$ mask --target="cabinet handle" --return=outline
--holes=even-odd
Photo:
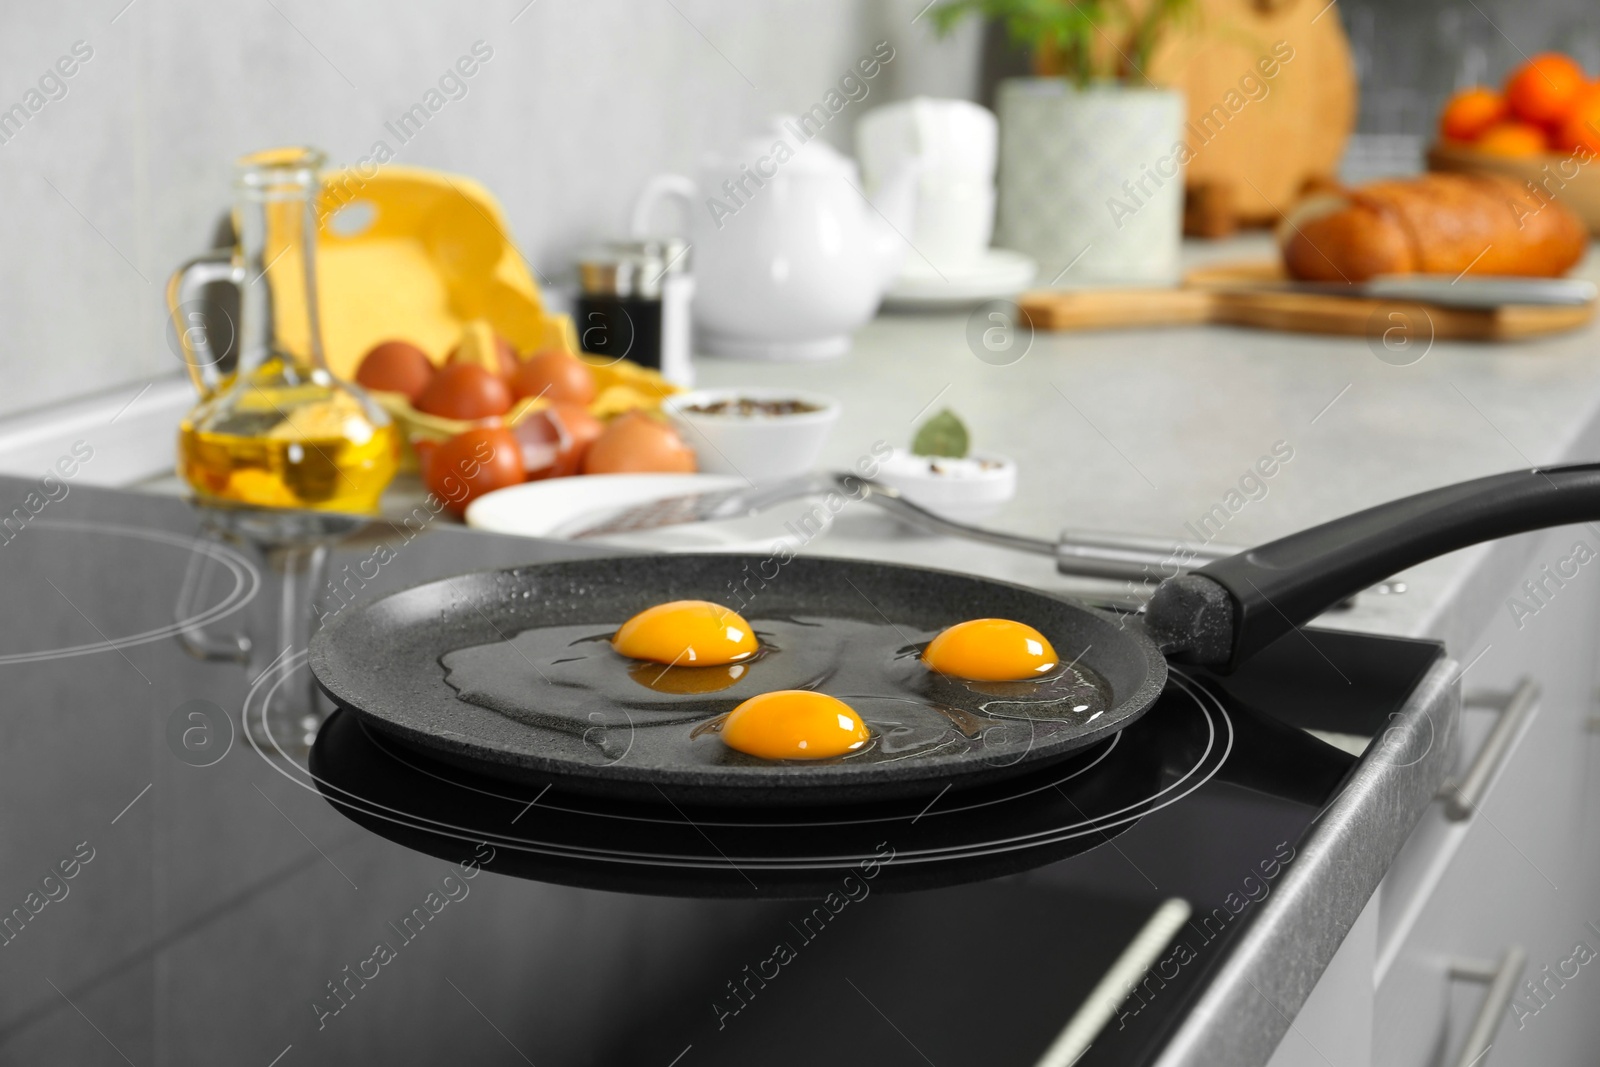
[[[1541,693],[1540,685],[1530,677],[1524,677],[1506,701],[1504,710],[1464,775],[1459,778],[1450,778],[1441,787],[1437,796],[1444,801],[1445,814],[1450,821],[1463,821],[1471,817],[1483,799],[1490,782],[1507,756],[1512,742],[1538,704]]]
[[[1497,964],[1462,962],[1451,966],[1450,975],[1452,979],[1485,983],[1489,987],[1471,1027],[1462,1050],[1456,1061],[1456,1067],[1485,1067],[1485,1058],[1492,1046],[1499,1027],[1513,997],[1526,964],[1526,953],[1520,945],[1512,945],[1506,950]]]

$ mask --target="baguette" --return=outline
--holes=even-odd
[[[1380,274],[1406,273],[1559,276],[1576,264],[1587,249],[1587,229],[1571,210],[1554,199],[1540,198],[1523,183],[1505,176],[1432,173],[1413,178],[1377,181],[1352,190],[1314,195],[1295,207],[1278,230],[1286,274],[1300,280],[1361,282]]]

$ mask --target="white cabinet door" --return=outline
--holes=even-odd
[[[1537,1063],[1545,1067],[1592,1067],[1597,1020],[1586,1004],[1600,997],[1600,965],[1579,967],[1573,980],[1558,977],[1580,940],[1600,953],[1600,936],[1584,926],[1589,918],[1600,920],[1600,907],[1592,897],[1591,807],[1585,779],[1591,742],[1588,731],[1600,644],[1600,565],[1585,566],[1575,577],[1562,579],[1558,570],[1579,539],[1600,548],[1586,527],[1542,534],[1525,578],[1535,585],[1508,590],[1502,609],[1473,648],[1451,650],[1456,659],[1471,665],[1461,684],[1468,697],[1481,690],[1510,692],[1526,679],[1538,683],[1543,698],[1512,744],[1469,820],[1453,824],[1436,808],[1420,824],[1381,891],[1373,1064],[1398,1067],[1454,1062],[1486,992],[1482,984],[1451,981],[1452,967],[1462,961],[1498,961],[1513,944],[1527,950],[1529,975],[1552,975],[1542,1001],[1524,989],[1524,1006],[1507,1009],[1492,1048],[1480,1065]],[[1464,712],[1461,767],[1473,758],[1494,720],[1489,712]]]

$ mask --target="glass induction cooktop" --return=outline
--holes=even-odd
[[[1442,652],[1435,644],[1311,630],[1290,636],[1229,679],[1179,669],[1155,709],[1128,729],[1040,772],[922,800],[773,812],[622,803],[521,787],[438,763],[324,704],[310,685],[299,612],[325,617],[439,576],[592,553],[440,526],[419,531],[352,521],[273,532],[220,520],[178,500],[75,487],[0,542],[0,796],[0,1063],[405,1063],[562,1064],[1015,1063],[1148,1064],[1292,868],[1312,826]],[[0,478],[3,499],[25,495],[28,482]]]

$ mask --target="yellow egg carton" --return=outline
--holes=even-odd
[[[364,354],[381,341],[398,338],[419,346],[438,364],[459,340],[467,323],[483,319],[522,352],[576,346],[569,317],[548,314],[524,259],[509,236],[500,206],[483,186],[469,178],[421,168],[388,165],[365,173],[358,167],[326,172],[314,209],[318,221],[316,266],[325,362],[332,374],[351,379]]]
[[[656,411],[662,398],[680,391],[653,370],[625,360],[615,361],[580,353],[571,317],[547,311],[525,260],[509,236],[500,205],[485,187],[469,178],[423,168],[390,165],[327,171],[314,209],[318,220],[316,270],[325,363],[334,375],[352,381],[363,355],[385,340],[405,340],[422,349],[437,366],[482,323],[524,354],[558,349],[582,357],[594,372],[598,393],[589,411],[602,419],[636,408]],[[444,418],[417,411],[401,393],[372,392],[377,402],[396,419],[408,440],[441,441],[485,421],[512,426],[548,405],[545,400],[524,399],[499,419],[476,422]]]
[[[627,360],[612,360],[579,352],[579,356],[590,368],[596,381],[597,395],[589,407],[589,412],[601,420],[640,407],[655,413],[664,398],[684,390],[669,382],[657,371]]]

